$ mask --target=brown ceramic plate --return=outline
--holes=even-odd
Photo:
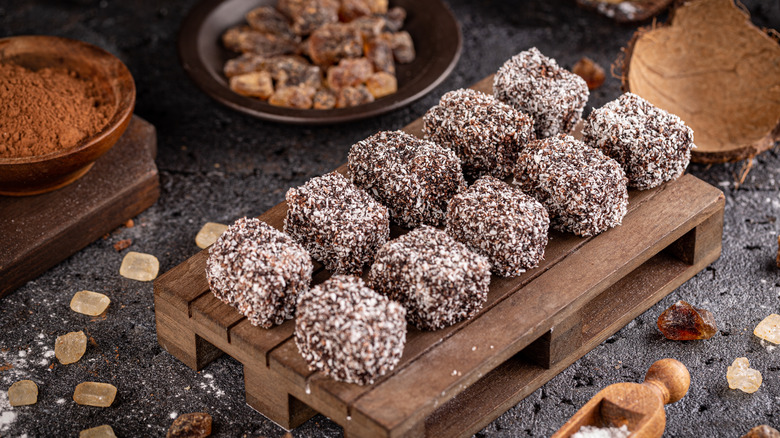
[[[397,64],[398,92],[370,103],[349,108],[326,110],[306,110],[277,107],[259,100],[239,95],[231,91],[222,70],[226,61],[239,55],[224,48],[221,42],[221,35],[226,29],[244,22],[244,15],[251,9],[264,5],[275,5],[277,0],[205,0],[197,5],[184,20],[180,31],[178,45],[180,58],[185,70],[199,87],[211,97],[233,109],[264,119],[278,122],[302,124],[324,124],[344,122],[366,118],[387,112],[410,103],[426,94],[445,79],[453,69],[459,58],[462,42],[459,26],[453,14],[441,0],[390,0],[390,6],[400,6],[406,9],[408,14],[404,27],[412,36],[417,54],[415,61],[408,64]]]
[[[23,196],[48,192],[70,184],[85,174],[99,157],[109,150],[123,134],[131,119],[135,102],[135,85],[130,72],[121,61],[105,50],[84,42],[60,37],[48,36],[19,36],[0,39],[0,63],[16,64],[32,70],[50,67],[64,67],[80,76],[94,78],[103,99],[114,104],[115,112],[102,130],[73,147],[31,157],[0,158],[0,195]]]

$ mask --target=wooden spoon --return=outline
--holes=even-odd
[[[690,383],[690,375],[686,367],[675,359],[667,358],[655,362],[649,369],[642,384],[632,383],[619,383],[610,385],[599,392],[554,434],[552,438],[568,438],[586,425],[600,427],[620,427],[625,424],[631,433],[630,438],[657,438],[662,436],[665,428],[665,414],[664,405],[678,401],[687,393]]]

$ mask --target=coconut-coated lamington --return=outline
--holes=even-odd
[[[589,95],[586,82],[580,77],[558,65],[556,61],[541,54],[538,49],[532,48],[514,56],[504,63],[494,77],[493,91],[496,98],[531,116],[534,120],[534,126],[537,138],[541,139],[562,133],[569,134],[580,119]]]
[[[389,238],[389,214],[387,208],[382,205],[339,173],[332,172],[325,175],[313,178],[301,186],[289,189],[286,195],[288,209],[284,223],[284,230],[308,250],[315,259],[323,263],[325,268],[337,274],[356,274],[362,272],[363,266],[372,262],[376,252]]]
[[[421,224],[440,225],[443,221],[449,199],[465,187],[465,181],[462,171],[460,161],[453,151],[449,149],[400,131],[382,131],[353,145],[348,156],[349,174],[354,184],[365,190],[389,209],[392,219],[401,226],[413,228]]]
[[[599,149],[608,156],[616,160],[623,168],[629,181],[629,186],[642,190],[652,188],[681,176],[689,163],[691,154],[691,149],[695,146],[693,142],[693,130],[689,127],[677,116],[655,106],[646,100],[632,93],[625,93],[618,98],[593,111],[586,120],[583,132],[584,142],[589,146]]]
[[[238,309],[252,324],[268,328],[294,316],[296,297],[309,288],[312,272],[312,262],[309,253],[290,237],[256,218],[241,218],[229,227],[209,249],[209,256],[206,262],[206,276],[212,293],[220,300]]]
[[[490,175],[500,178],[505,178],[511,174],[518,155],[527,142],[535,138],[532,118],[490,95],[470,89],[460,89],[446,93],[437,105],[431,108],[423,117],[423,130],[425,138],[455,151],[461,161],[467,176],[477,178],[483,175]]]
[[[583,236],[592,236],[620,224],[627,211],[628,200],[627,187],[628,180],[619,164],[596,149],[588,147],[582,142],[570,136],[561,135],[531,142],[520,155],[515,172],[515,183],[526,193],[536,198],[547,208],[553,228]]]
[[[547,211],[538,201],[500,180],[490,176],[484,176],[478,180],[467,190],[457,195],[451,200],[447,214],[446,225],[446,232],[475,251],[488,257],[491,263],[493,272],[501,276],[516,276],[536,266],[543,257],[548,238],[549,219]]]
[[[299,296],[295,324],[295,341],[300,353],[311,370],[319,370],[336,380],[363,385],[373,383],[375,379],[391,371],[398,363],[402,355],[406,338],[405,310],[401,305],[367,287],[362,279],[353,276],[337,275]]]
[[[422,330],[434,330],[446,327],[473,316],[486,302],[490,279],[490,264],[487,258],[470,250],[463,244],[458,242],[441,230],[426,225],[422,225],[406,234],[385,244],[378,253],[369,273],[369,283],[374,290],[403,305],[406,309],[408,322]]]

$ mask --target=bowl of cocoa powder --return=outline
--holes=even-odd
[[[0,195],[22,196],[44,193],[68,185],[87,173],[97,159],[111,148],[123,134],[132,117],[135,101],[135,85],[129,70],[119,59],[102,49],[83,42],[60,37],[44,36],[19,36],[0,39]]]

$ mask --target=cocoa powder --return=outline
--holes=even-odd
[[[101,130],[108,122],[114,111],[114,105],[104,101],[94,80],[80,77],[75,73],[62,68],[45,68],[35,72],[14,64],[0,64],[0,158],[28,157],[46,154],[57,150],[74,147]]]

